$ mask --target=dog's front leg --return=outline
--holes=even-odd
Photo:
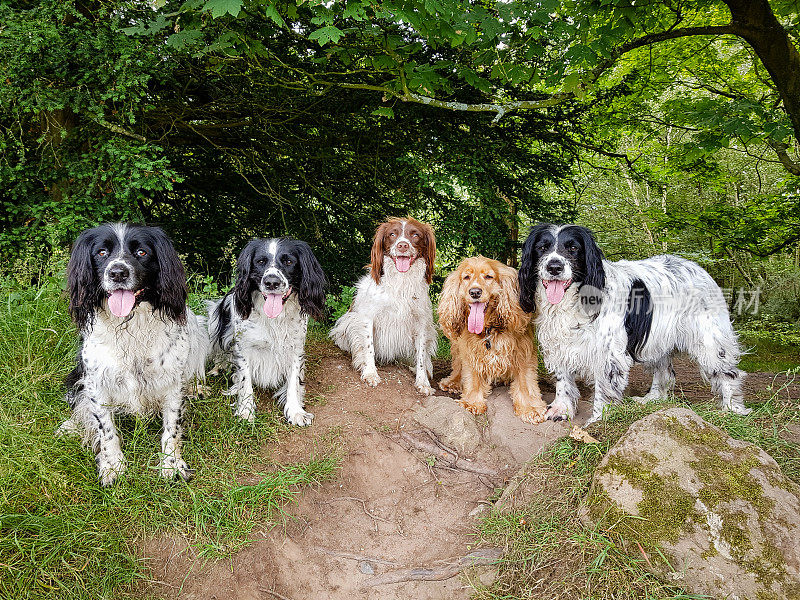
[[[171,480],[177,475],[186,482],[193,477],[194,472],[181,457],[181,448],[183,428],[183,419],[185,404],[180,385],[167,394],[162,412],[163,426],[161,441],[162,454],[160,464],[160,474],[164,479]]]
[[[512,374],[513,378],[510,384],[509,389],[516,415],[526,423],[537,424],[545,421],[546,405],[542,398],[538,383],[537,364],[533,362],[522,366],[517,372]]]
[[[557,368],[554,373],[556,378],[556,391],[554,400],[548,407],[545,414],[546,419],[556,421],[573,419],[576,412],[577,401],[580,397],[580,393],[575,382],[575,375],[564,368]]]
[[[94,435],[93,444],[96,455],[96,463],[100,482],[102,486],[109,486],[115,482],[118,476],[126,471],[126,462],[121,449],[121,441],[113,420],[113,416],[109,408],[109,404],[104,395],[97,390],[87,389],[85,391],[92,422],[86,425],[94,427]]]
[[[486,399],[491,389],[491,384],[470,366],[468,358],[463,358],[461,371],[462,395],[460,404],[470,412],[476,415],[486,413],[487,405]]]
[[[362,381],[373,387],[377,386],[381,380],[377,372],[375,361],[374,322],[371,317],[362,317],[360,321],[361,329],[360,339],[355,340],[355,344],[353,350],[353,363],[355,368],[360,371]]]
[[[227,395],[236,395],[237,399],[234,411],[234,415],[251,423],[255,422],[255,398],[252,377],[251,366],[242,351],[238,343],[234,342],[231,348],[234,384],[222,394]]]
[[[298,426],[306,426],[311,424],[314,417],[313,414],[304,410],[304,397],[305,391],[304,372],[305,362],[304,351],[305,331],[303,335],[296,340],[297,346],[295,349],[286,385],[286,398],[284,406],[284,415],[289,423]]]
[[[602,418],[605,407],[612,403],[620,401],[627,386],[630,365],[626,363],[625,359],[611,355],[610,359],[595,372],[595,390],[592,414],[586,425],[596,422]]]
[[[429,380],[429,371],[431,368],[430,351],[431,341],[423,325],[417,330],[415,338],[416,359],[415,364],[415,388],[422,394],[426,396],[434,395],[435,391],[431,386]]]

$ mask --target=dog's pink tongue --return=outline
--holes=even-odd
[[[567,282],[562,280],[551,280],[546,288],[546,293],[548,301],[552,304],[557,304],[564,298],[566,287]]]
[[[130,313],[135,303],[135,295],[132,291],[119,289],[112,292],[108,298],[108,303],[110,311],[117,317],[125,317]]]
[[[275,318],[282,312],[283,306],[283,299],[281,294],[270,294],[266,297],[263,309],[265,314],[270,318]]]
[[[484,331],[485,302],[476,302],[470,304],[470,311],[468,319],[468,329],[471,333],[480,334]]]
[[[411,257],[396,257],[395,262],[398,271],[403,273],[408,271],[410,267],[411,263]]]

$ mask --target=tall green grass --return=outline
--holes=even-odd
[[[197,474],[189,484],[164,482],[157,472],[161,420],[119,419],[118,424],[129,469],[112,488],[103,490],[98,483],[92,454],[76,440],[55,438],[54,431],[69,414],[61,383],[73,364],[77,335],[69,320],[60,277],[44,275],[39,286],[25,288],[8,279],[0,281],[0,598],[109,598],[129,594],[147,570],[135,551],[136,540],[162,531],[185,536],[203,556],[226,556],[246,544],[252,528],[273,524],[302,487],[329,478],[339,465],[336,455],[316,456],[301,464],[274,465],[264,458],[266,446],[288,431],[277,410],[260,414],[253,426],[233,418],[228,399],[218,394],[224,381],[211,382],[209,397],[191,400],[184,442],[184,457]]]

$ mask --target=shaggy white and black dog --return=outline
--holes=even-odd
[[[220,300],[210,304],[208,327],[214,343],[215,358],[218,363],[232,366],[234,383],[224,394],[237,396],[235,415],[253,423],[255,417],[254,386],[277,390],[276,397],[289,423],[300,426],[310,425],[314,415],[304,410],[304,375],[305,357],[304,350],[309,316],[319,320],[323,317],[325,294],[325,274],[307,242],[286,238],[251,240],[238,257],[236,282],[233,290]]]
[[[556,396],[545,414],[549,420],[574,418],[579,391],[575,383],[576,378],[595,382],[593,411],[589,422],[600,419],[606,404],[621,399],[627,386],[629,370],[634,362],[644,363],[653,373],[653,382],[645,400],[667,396],[675,382],[671,356],[676,351],[687,352],[700,366],[702,373],[722,399],[721,408],[740,414],[747,414],[741,391],[744,373],[737,368],[741,352],[722,291],[706,271],[695,263],[676,256],[664,255],[637,261],[607,261],[588,229],[574,225],[541,224],[533,228],[524,244],[519,274],[521,307],[528,312],[538,311],[535,321],[541,353],[546,366],[556,377]]]
[[[352,364],[367,385],[375,387],[381,382],[375,363],[385,363],[398,360],[410,362],[415,373],[415,387],[423,395],[435,394],[428,379],[432,374],[432,356],[436,353],[437,338],[429,292],[433,274],[436,249],[434,232],[430,225],[408,218],[389,218],[377,228],[374,238],[371,253],[370,273],[361,278],[356,285],[357,292],[351,308],[338,319],[330,334],[337,346],[352,355]]]
[[[72,409],[72,416],[60,426],[59,433],[80,433],[95,451],[98,474],[102,486],[111,485],[126,468],[120,438],[112,418],[115,413],[146,415],[160,413],[164,423],[161,443],[160,474],[168,479],[178,476],[187,481],[194,474],[181,457],[181,441],[185,386],[194,378],[203,378],[209,343],[204,321],[195,316],[186,305],[187,291],[184,270],[172,243],[160,228],[117,223],[104,225],[84,231],[75,242],[68,266],[70,311],[81,335],[76,367],[67,378],[67,398]]]

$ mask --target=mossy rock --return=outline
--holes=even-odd
[[[686,408],[669,408],[654,413],[634,423],[610,450],[597,468],[586,506],[586,516],[602,529],[618,534],[626,552],[640,559],[662,578],[693,593],[729,600],[800,599],[800,488],[784,476],[774,459],[755,445],[737,440]]]

